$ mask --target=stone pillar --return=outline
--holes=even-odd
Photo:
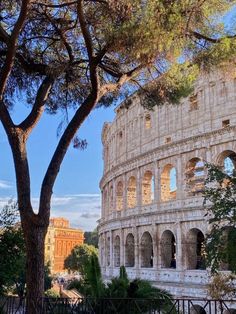
[[[121,228],[120,231],[120,266],[125,266],[125,244],[124,233],[124,229]]]
[[[139,166],[137,169],[137,189],[136,193],[137,201],[137,205],[136,205],[138,209],[142,206],[142,184],[141,171]]]
[[[126,210],[127,208],[127,184],[128,186],[127,179],[127,175],[126,173],[122,176],[123,182],[123,190],[124,188],[123,193],[123,210]]]
[[[139,253],[139,231],[137,226],[134,230],[135,247],[135,265],[136,273],[136,277],[139,277],[140,272],[140,268]]]
[[[160,179],[159,181],[160,175],[158,167],[158,163],[159,162],[155,161],[153,163],[153,168],[154,172],[153,170],[154,178],[154,203],[159,203],[160,201],[160,191],[157,189],[160,189]]]
[[[182,165],[182,155],[180,154],[179,153],[176,165],[176,174],[177,176],[176,180],[177,188],[176,199],[183,199],[184,195],[184,188],[186,184],[185,183],[185,170],[183,166]]]
[[[161,209],[160,208],[161,198],[161,173],[163,169],[160,167],[159,162],[157,162],[155,170],[155,183],[156,189],[155,187],[156,192],[157,206],[157,210]]]
[[[154,223],[153,222],[152,229],[152,233],[153,249],[153,269],[157,269],[157,248],[156,250],[157,244],[156,229],[156,227]]]
[[[112,277],[113,275],[114,264],[113,253],[113,233],[111,229],[109,233],[110,241],[110,259],[109,272],[109,276]]]
[[[156,259],[157,269],[161,269],[161,242],[161,236],[160,231],[158,227],[158,223],[156,226],[156,249],[155,247],[156,253]]]
[[[185,264],[185,258],[184,260],[183,250],[187,249],[186,248],[183,242],[184,240],[182,234],[182,227],[180,222],[179,222],[177,223],[176,224],[176,269],[178,270],[182,270],[186,269]]]
[[[116,211],[116,200],[115,185],[115,180],[113,177],[112,182],[112,188],[113,186],[112,191],[113,195],[112,196],[112,200],[113,200],[111,208],[113,213],[114,212]]]

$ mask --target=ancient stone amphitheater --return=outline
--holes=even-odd
[[[204,162],[206,161],[220,165],[228,170],[233,167],[236,160],[236,79],[230,78],[226,73],[216,72],[209,75],[201,76],[196,83],[193,94],[189,97],[182,100],[179,105],[156,106],[153,111],[148,111],[141,105],[139,95],[135,94],[121,104],[116,110],[116,116],[113,122],[105,123],[102,134],[102,140],[104,147],[104,172],[100,185],[102,193],[102,214],[99,223],[99,242],[100,260],[103,274],[106,279],[119,274],[119,266],[125,265],[130,278],[138,277],[152,281],[155,285],[167,289],[175,296],[206,297],[206,285],[209,279],[209,273],[205,268],[203,242],[209,227],[205,215],[202,193],[205,175]]]

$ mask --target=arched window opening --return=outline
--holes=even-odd
[[[116,192],[116,210],[119,211],[123,210],[123,184],[120,180],[117,185]]]
[[[125,266],[128,267],[134,267],[135,263],[135,252],[134,247],[135,243],[134,240],[134,236],[132,234],[128,234],[126,239],[125,248]]]
[[[205,252],[204,241],[205,239],[203,233],[198,229],[191,229],[188,234],[187,237],[187,249],[186,247],[187,258],[188,266],[187,264],[188,269],[204,269],[206,268],[205,263]]]
[[[114,242],[114,266],[116,267],[120,267],[120,237],[118,236],[116,236]]]
[[[224,160],[224,169],[225,173],[226,173],[230,176],[232,175],[234,170],[235,170],[235,160],[229,157],[226,157]],[[235,159],[235,156],[234,157]]]
[[[141,267],[150,268],[154,267],[153,266],[153,243],[152,238],[149,232],[144,232],[141,239]]]
[[[136,205],[136,179],[133,175],[132,177],[130,177],[128,181],[127,196],[127,207],[130,208],[134,208]]]
[[[145,205],[151,204],[154,200],[154,176],[153,176],[151,171],[146,171],[143,177],[142,184],[142,204]]]
[[[161,240],[161,257],[162,267],[165,268],[176,268],[176,243],[174,235],[171,231],[167,230],[163,233]]]
[[[145,129],[150,129],[151,127],[151,115],[150,114],[146,114],[145,117]]]
[[[230,150],[227,150],[223,152],[218,156],[217,164],[222,168],[224,172],[230,176],[232,175],[236,168],[236,154],[235,152]]]
[[[186,172],[186,183],[187,191],[189,195],[195,195],[195,194],[203,192],[204,188],[205,174],[205,166],[203,161],[199,158],[193,158],[188,162]]]
[[[164,201],[169,201],[175,199],[176,199],[177,184],[176,181],[176,169],[170,164],[165,166],[161,175],[161,200]]]

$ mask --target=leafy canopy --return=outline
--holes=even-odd
[[[132,0],[76,1],[48,0],[43,2],[37,1],[31,1],[25,23],[17,42],[16,60],[8,80],[4,100],[9,105],[14,105],[16,94],[20,97],[25,96],[28,103],[33,105],[36,93],[42,78],[48,76],[52,78],[54,83],[46,103],[48,112],[54,113],[60,108],[77,108],[89,95],[93,86],[91,79],[91,61],[93,57],[94,65],[98,66],[98,75],[101,86],[107,83],[115,83],[123,75],[137,68],[143,70],[140,81],[132,83],[147,82],[151,70],[153,77],[163,77],[155,85],[157,101],[162,103],[167,100],[175,102],[188,92],[201,64],[209,65],[230,58],[235,51],[235,41],[231,39],[234,29],[227,32],[224,27],[221,17],[233,7],[236,1],[222,0],[213,0],[200,2],[183,0],[178,1],[170,0]],[[0,64],[4,64],[6,59],[8,36],[18,18],[21,1],[16,1],[9,5],[9,1],[1,1]],[[100,97],[100,102],[106,104],[110,97]],[[108,88],[108,93],[115,91]],[[105,96],[106,91],[101,92]]]
[[[0,212],[0,295],[5,293],[12,292],[16,292],[20,298],[25,295],[26,279],[26,250],[25,243],[21,226],[19,222],[19,215],[17,203],[13,201],[9,201],[9,203],[3,207],[3,208]],[[51,284],[52,278],[50,277],[50,273],[48,265],[45,265],[45,277],[44,284],[45,290],[51,288]]]
[[[72,250],[70,255],[65,259],[64,263],[64,267],[69,270],[72,271],[79,271],[82,277],[83,275],[84,277],[85,270],[84,270],[87,264],[89,259],[93,254],[97,255],[98,254],[98,250],[92,245],[84,244],[80,244],[82,245],[75,246]]]

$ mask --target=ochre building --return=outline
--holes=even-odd
[[[66,257],[70,254],[72,249],[77,245],[83,244],[84,240],[84,233],[81,229],[70,228],[69,220],[59,217],[61,218],[54,218],[50,219],[50,223],[46,237],[45,242],[45,261],[50,263],[50,268],[52,273],[60,273],[64,271],[64,261]]]
[[[231,172],[236,163],[236,79],[223,72],[217,72],[200,76],[195,85],[194,92],[187,98],[183,99],[179,105],[156,106],[152,112],[144,108],[137,93],[122,103],[116,110],[115,120],[104,125],[102,135],[104,154],[104,173],[100,183],[102,194],[102,216],[99,222],[99,244],[100,260],[103,276],[108,279],[119,274],[119,266],[125,265],[129,278],[138,277],[152,281],[155,285],[168,290],[174,295],[180,297],[206,297],[207,293],[206,286],[209,280],[209,273],[205,268],[204,242],[209,226],[206,219],[202,193],[206,174],[204,163],[209,162],[219,165]],[[227,271],[227,264],[223,267]]]

